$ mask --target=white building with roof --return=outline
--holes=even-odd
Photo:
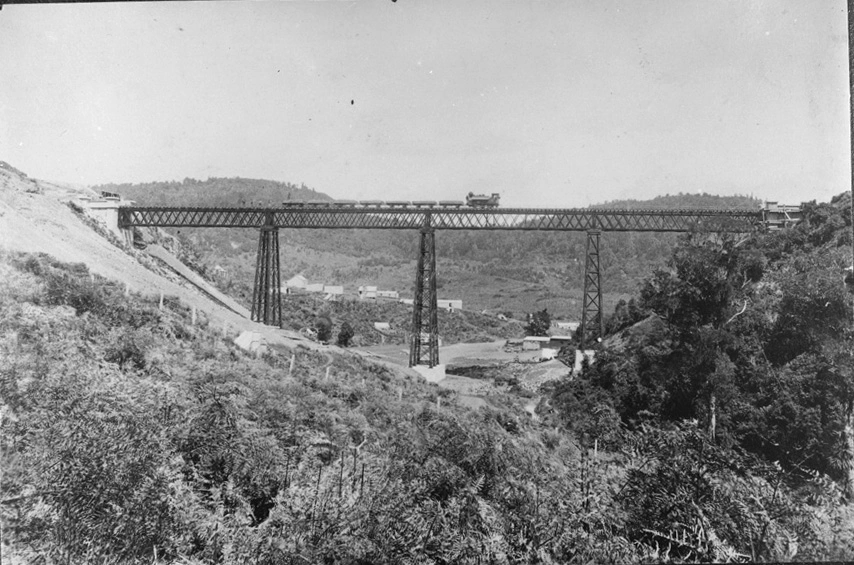
[[[462,310],[462,300],[456,299],[437,299],[437,307],[442,308],[448,311],[457,310]]]
[[[358,289],[359,298],[364,299],[377,299],[377,286],[360,286]]]
[[[533,350],[542,349],[543,347],[547,347],[550,342],[550,338],[547,336],[542,337],[538,336],[528,336],[523,339],[522,348],[524,350]]]
[[[308,284],[306,277],[301,274],[298,274],[286,281],[282,287],[282,291],[287,293],[294,289],[299,289],[304,290]]]

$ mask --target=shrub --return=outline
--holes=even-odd
[[[768,465],[737,451],[723,449],[711,442],[694,424],[684,424],[665,430],[650,429],[635,435],[632,452],[640,457],[629,471],[620,499],[628,514],[627,525],[629,537],[648,548],[653,555],[662,547],[669,547],[670,559],[699,562],[789,560],[796,555],[797,549],[790,546],[790,539],[814,540],[827,527],[825,510],[819,511],[800,501],[784,481],[785,475],[780,466]],[[839,492],[832,483],[817,476],[810,486],[817,498],[835,502]],[[802,520],[807,515],[816,516],[816,520]]]
[[[348,347],[354,335],[353,329],[349,323],[345,321],[341,326],[337,338],[337,345],[341,347]]]
[[[149,332],[144,332],[137,330],[125,329],[118,332],[114,342],[108,346],[105,352],[105,360],[109,362],[118,364],[120,368],[144,369],[146,365],[145,356],[146,352],[150,345],[151,340]]]
[[[315,327],[317,334],[317,340],[323,342],[327,342],[331,340],[332,334],[332,323],[330,319],[325,316],[321,316],[316,322]]]
[[[109,555],[124,560],[152,555],[153,550],[164,556],[175,555],[185,526],[180,517],[180,479],[162,435],[163,429],[156,416],[163,407],[150,392],[102,374],[91,377],[76,372],[69,374],[50,373],[38,386],[38,399],[16,429],[22,447],[20,465],[27,469],[28,491],[36,494],[24,502],[15,528],[29,533],[28,544],[55,558],[62,555],[88,560]]]
[[[77,315],[92,311],[102,311],[106,310],[103,297],[96,286],[88,282],[79,281],[70,274],[58,271],[50,271],[46,278],[45,283],[46,303],[52,305],[66,305],[74,308]]]
[[[548,336],[548,331],[551,325],[551,318],[546,308],[530,315],[528,324],[526,327],[526,332],[531,336]]]

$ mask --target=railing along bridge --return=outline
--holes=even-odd
[[[582,349],[590,327],[597,327],[602,335],[602,289],[599,255],[600,234],[604,231],[686,232],[691,231],[745,233],[788,225],[799,219],[800,208],[771,203],[761,210],[727,209],[637,210],[595,209],[467,208],[458,204],[393,202],[363,204],[323,202],[319,203],[292,203],[275,208],[135,207],[119,207],[119,227],[125,229],[137,226],[235,228],[255,228],[260,230],[252,304],[252,319],[266,324],[282,326],[278,228],[314,229],[399,229],[420,230],[420,243],[416,277],[412,329],[410,341],[410,366],[427,364],[431,367],[438,364],[438,341],[435,230],[580,231],[587,232],[587,241],[581,325]]]

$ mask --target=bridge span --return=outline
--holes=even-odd
[[[780,229],[800,220],[800,207],[769,204],[758,210],[733,209],[633,209],[629,210],[598,208],[568,209],[496,208],[475,208],[426,203],[391,202],[360,206],[351,203],[319,202],[313,203],[292,203],[273,208],[151,207],[124,206],[118,209],[118,224],[123,230],[138,226],[165,227],[254,228],[260,230],[251,316],[253,320],[272,325],[282,325],[278,228],[314,229],[387,229],[420,230],[420,242],[415,287],[412,330],[410,340],[410,366],[421,365],[435,366],[439,363],[437,309],[435,230],[580,231],[588,232],[581,323],[581,345],[583,349],[589,329],[596,326],[602,334],[602,290],[599,256],[600,234],[604,231],[747,233],[767,229]]]
[[[402,206],[390,206],[379,208],[362,208],[309,205],[298,207],[266,208],[222,208],[124,207],[119,210],[119,227],[144,226],[173,227],[228,227],[261,228],[267,226],[279,228],[340,229],[421,229],[427,221],[434,229],[453,230],[512,230],[587,231],[593,229],[608,231],[635,231],[682,232],[698,229],[720,232],[749,232],[765,226],[767,212],[762,210],[703,209],[665,210],[571,209],[532,209],[526,208],[504,209],[465,209],[445,207],[417,208]]]

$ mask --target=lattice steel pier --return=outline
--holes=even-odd
[[[272,224],[272,214],[267,223],[260,230],[252,304],[251,319],[268,325],[281,326],[282,322],[281,307],[281,287],[278,228]]]
[[[427,215],[420,233],[420,243],[415,285],[412,328],[410,340],[410,366],[427,365],[431,368],[439,364],[436,268],[435,239],[435,232],[430,223],[430,216]]]
[[[589,230],[587,234],[586,257],[584,278],[580,349],[584,350],[587,345],[588,332],[596,329],[598,338],[603,335],[602,297],[599,247],[600,241],[600,230]]]

